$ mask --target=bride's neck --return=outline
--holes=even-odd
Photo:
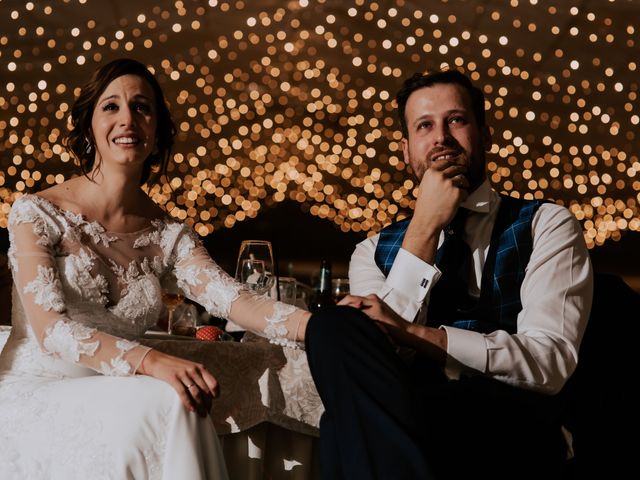
[[[93,210],[101,213],[101,217],[110,217],[125,213],[134,210],[139,204],[142,192],[139,185],[138,176],[117,172],[109,172],[93,171],[89,173],[88,178],[84,176],[84,183],[82,186],[83,196],[91,201]]]

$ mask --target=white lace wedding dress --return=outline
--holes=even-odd
[[[161,309],[161,284],[173,277],[188,297],[204,306],[213,315],[230,319],[247,329],[267,336],[276,343],[288,345],[303,312],[291,306],[247,293],[213,262],[190,228],[170,218],[156,220],[143,230],[132,233],[109,233],[99,224],[56,206],[38,195],[25,195],[14,202],[9,219],[10,246],[9,257],[14,280],[12,330],[0,357],[0,480],[67,479],[159,479],[172,480],[223,479],[227,477],[223,458],[211,420],[184,409],[175,391],[165,382],[135,373],[148,349],[134,341],[156,322]]]

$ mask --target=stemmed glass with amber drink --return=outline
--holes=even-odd
[[[184,293],[174,284],[166,286],[165,287],[162,292],[162,301],[166,308],[168,313],[167,324],[167,333],[171,334],[173,329],[174,313],[177,307],[184,302]]]

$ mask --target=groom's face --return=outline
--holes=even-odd
[[[472,191],[485,179],[485,150],[491,143],[488,128],[479,126],[474,114],[470,94],[461,85],[441,83],[415,90],[408,98],[405,109],[405,117],[408,134],[402,141],[404,159],[412,168],[419,183],[427,169],[436,162],[446,161],[452,164],[467,165],[467,177]]]

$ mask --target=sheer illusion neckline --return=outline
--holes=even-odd
[[[30,198],[35,198],[37,203],[39,202],[47,205],[62,215],[68,218],[70,216],[76,219],[91,225],[97,226],[105,233],[121,236],[128,236],[140,234],[147,231],[155,228],[154,221],[164,221],[165,218],[161,218],[161,217],[149,220],[149,225],[139,229],[129,232],[119,232],[107,229],[101,223],[96,220],[89,220],[84,214],[68,209],[61,207],[52,201],[44,197],[37,194],[27,194],[26,196]]]

